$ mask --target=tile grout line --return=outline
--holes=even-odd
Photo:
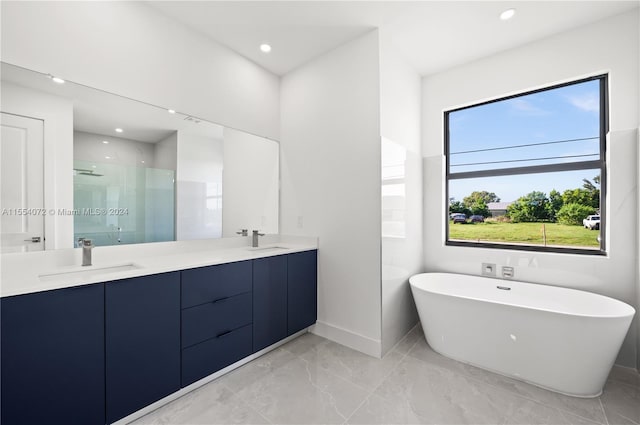
[[[635,385],[637,384],[627,382],[625,381],[613,379],[609,379],[607,380],[613,382],[616,384],[622,385],[622,386],[631,388],[635,390],[640,391],[640,385]]]
[[[353,382],[336,373],[331,370],[327,370],[323,369],[327,374],[339,379],[340,380],[356,387],[366,392],[369,392],[369,389],[365,388],[359,384]],[[303,362],[308,365],[308,361],[301,356],[311,350],[313,350],[317,347],[321,345],[326,345],[328,341],[332,341],[327,339],[327,340],[321,343],[322,344],[315,345],[310,349],[301,354],[294,353],[290,351],[283,347],[287,351]],[[368,398],[370,394],[367,394],[363,401],[355,408],[353,412],[346,417],[342,423],[342,425],[346,424],[351,417],[364,403]]]
[[[531,401],[549,408],[555,409],[560,411],[595,423],[599,423],[602,425],[609,425],[602,405],[600,401],[600,410],[604,418],[604,423],[600,420],[596,420],[592,418],[586,417],[581,414],[551,405],[544,401],[500,386],[491,382],[483,380],[482,378],[477,377],[463,369],[462,371],[448,369],[447,367],[431,363],[417,357],[411,356],[412,358],[430,365],[439,369],[452,371],[453,373],[460,374],[477,383],[489,386],[500,391],[511,394],[525,400]],[[436,353],[437,355],[445,357],[458,363],[482,370],[483,371],[497,375],[501,377],[517,381],[555,394],[554,392],[544,388],[536,386],[525,381],[521,381],[495,372],[480,368],[476,366],[443,356],[442,354]]]
[[[497,385],[483,380],[467,373],[463,372],[467,377],[475,381],[492,387],[498,390],[506,392],[525,400],[531,401],[551,409],[555,409],[560,411],[595,423],[599,423],[602,425],[608,425],[607,417],[599,397],[598,398],[600,409],[604,419],[604,423],[600,420],[594,420],[593,418],[589,418],[575,412],[570,411],[560,407],[553,406],[542,400],[536,399],[526,395],[517,392],[510,389],[501,387]],[[525,381],[519,381],[529,385],[556,394],[555,392],[541,387],[536,386]],[[504,375],[497,374],[497,375],[511,379],[517,380]],[[563,395],[561,393],[557,393],[559,395]],[[488,372],[495,373],[495,372],[488,371]]]
[[[251,406],[248,402],[243,399],[237,392],[230,387],[222,380],[220,383],[223,387],[230,391],[242,404],[262,418],[269,424],[273,424],[273,422],[259,411]],[[214,382],[226,375],[223,375],[210,382]],[[246,363],[248,364],[252,362]]]
[[[598,397],[599,404],[604,416],[605,420],[605,425],[610,425],[607,414],[601,399],[601,396]]]
[[[418,339],[412,346],[404,353],[398,362],[394,366],[380,381],[369,393],[364,399],[354,410],[349,416],[341,425],[346,425],[353,416],[370,398],[375,392],[384,382],[398,367],[405,359],[408,355],[411,350],[418,343]],[[402,340],[395,345],[392,350],[399,344]],[[384,399],[385,401],[389,400]]]
[[[324,372],[334,377],[338,378],[344,382],[346,382],[366,392],[370,391],[369,390],[369,389],[357,383],[355,383],[329,369],[322,369]],[[304,359],[301,355],[288,351],[295,356],[300,360],[308,364],[308,360]],[[324,343],[324,341],[323,343],[318,345],[326,344]],[[305,353],[309,351],[308,349]],[[330,341],[332,340],[328,340],[326,341]],[[353,350],[356,351],[358,350]]]
[[[280,347],[283,350],[294,356],[297,359],[305,363],[308,371],[309,361],[301,356],[308,352],[316,349],[316,347],[328,344],[331,340],[321,337],[326,340],[318,344],[314,344],[311,348],[307,350],[302,353],[296,353],[285,348],[287,344]],[[322,369],[325,373],[331,376],[356,387],[366,392],[370,391],[358,384],[354,383],[347,379],[337,374],[330,370]],[[268,419],[270,418],[264,417],[270,424],[274,424]],[[350,416],[349,414],[342,423],[346,422]],[[312,387],[313,386],[319,389],[316,384],[312,383]],[[336,410],[339,415],[345,417],[341,413]],[[261,416],[265,417],[260,412],[256,412]],[[325,392],[321,390],[321,392]]]
[[[618,415],[619,416],[627,420],[632,424],[640,425],[639,423],[634,420],[629,418],[626,416],[619,413],[617,413]]]

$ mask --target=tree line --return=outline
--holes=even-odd
[[[599,211],[600,199],[600,176],[595,176],[592,181],[584,178],[582,188],[568,189],[561,193],[555,189],[550,191],[548,195],[544,192],[534,191],[517,199],[507,207],[506,216],[513,222],[555,222],[572,225],[581,225],[584,218]],[[457,201],[453,198],[450,199],[449,208],[449,213],[463,213],[467,215],[481,215],[486,218],[491,216],[487,204],[494,202],[500,202],[500,198],[494,193],[486,191],[475,191],[461,201]]]

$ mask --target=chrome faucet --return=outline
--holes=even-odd
[[[259,241],[258,237],[260,236],[264,236],[264,234],[259,232],[258,230],[253,230],[252,233],[252,247],[258,247],[259,243]]]
[[[91,240],[82,238],[82,266],[91,266],[92,260],[92,251],[93,245]]]
[[[248,229],[239,229],[241,230],[235,233],[238,234],[244,237],[247,236],[248,236]]]

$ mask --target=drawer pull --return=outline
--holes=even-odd
[[[232,331],[233,330],[228,330],[226,331],[225,331],[217,335],[216,338],[220,338],[225,336],[231,333]]]
[[[214,304],[220,302],[221,302],[230,298],[231,297],[224,297],[222,298],[217,299],[211,302]]]

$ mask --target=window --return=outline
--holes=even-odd
[[[605,254],[604,236],[606,216],[604,190],[606,186],[605,140],[608,129],[607,110],[607,76],[603,75],[445,112],[446,198],[446,244],[451,245],[592,254]]]

